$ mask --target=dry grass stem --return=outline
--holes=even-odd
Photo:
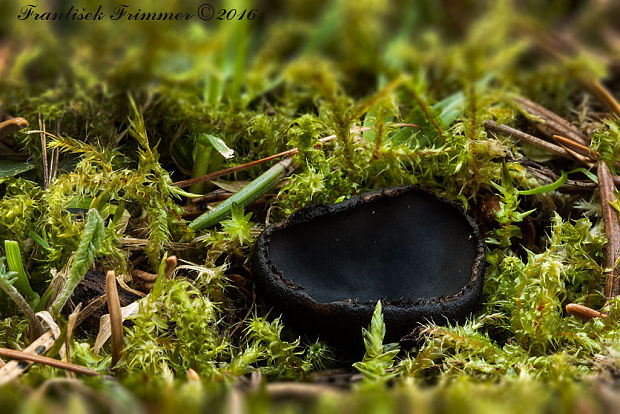
[[[556,135],[566,136],[574,141],[583,145],[589,145],[589,139],[565,119],[551,111],[523,97],[518,97],[514,99],[524,111],[543,120],[544,124],[536,124],[540,131],[549,136]]]
[[[108,271],[106,275],[106,296],[110,318],[111,334],[112,358],[111,366],[113,367],[120,360],[123,348],[123,336],[122,313],[116,283],[116,276],[114,271]]]
[[[5,363],[0,369],[0,386],[9,383],[17,378],[29,368],[32,364],[32,362],[11,360]],[[53,345],[56,337],[51,330],[42,335],[25,348],[23,352],[40,355],[46,353]]]
[[[506,134],[513,138],[523,142],[526,142],[557,155],[567,158],[572,158],[566,150],[560,146],[548,142],[508,126],[496,123],[495,121],[487,120],[485,123],[485,127],[494,131]]]
[[[91,376],[99,376],[98,372],[92,369],[72,363],[66,362],[36,354],[32,354],[27,352],[8,349],[4,348],[0,348],[0,355],[8,358],[15,359],[48,365],[57,368]],[[0,384],[2,381],[0,378]]]
[[[605,162],[601,160],[598,164],[597,174],[599,182],[599,190],[602,214],[607,241],[605,248],[606,267],[610,270],[605,279],[604,297],[609,300],[618,295],[620,289],[620,285],[617,280],[619,268],[615,267],[620,253],[620,222],[618,212],[609,204],[616,200],[615,193],[615,185],[609,168]]]
[[[595,310],[585,306],[577,304],[571,303],[565,306],[566,312],[580,319],[585,322],[586,322],[594,318],[604,318],[607,316]]]

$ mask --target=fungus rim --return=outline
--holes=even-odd
[[[262,296],[275,307],[284,310],[288,308],[305,309],[318,315],[326,315],[337,310],[371,315],[377,300],[381,300],[384,305],[383,310],[385,316],[398,313],[428,315],[428,319],[437,316],[442,316],[452,319],[458,319],[460,313],[471,309],[478,303],[482,293],[485,265],[485,256],[484,243],[477,224],[462,205],[432,192],[424,187],[414,185],[395,187],[371,191],[336,204],[319,203],[299,209],[282,221],[268,226],[261,234],[256,244],[253,256],[253,279]],[[381,298],[369,301],[361,301],[357,299],[346,299],[324,303],[318,302],[303,287],[288,279],[278,270],[272,261],[269,252],[271,241],[270,237],[272,233],[306,222],[325,215],[333,215],[367,203],[385,198],[396,198],[410,192],[416,192],[448,205],[454,212],[464,218],[468,224],[475,239],[475,257],[471,266],[469,280],[456,293],[448,296],[437,296],[425,298],[388,300]]]

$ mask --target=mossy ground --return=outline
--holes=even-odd
[[[538,134],[514,99],[518,94],[555,111],[592,138],[591,146],[613,168],[620,155],[619,121],[582,86],[588,81],[602,81],[616,97],[620,91],[620,48],[614,23],[620,19],[619,5],[603,2],[419,2],[371,0],[268,2],[237,0],[217,7],[257,10],[255,20],[168,22],[131,21],[69,22],[19,21],[20,3],[6,4],[0,17],[0,120],[20,116],[31,126],[8,137],[24,172],[14,175],[0,157],[0,239],[17,240],[32,289],[42,298],[51,279],[79,251],[71,274],[83,274],[90,264],[99,271],[115,270],[133,289],[141,286],[128,275],[133,267],[160,274],[167,254],[183,260],[172,279],[160,278],[125,332],[123,358],[112,371],[109,344],[97,356],[93,349],[97,330],[77,329],[70,342],[73,362],[99,370],[104,377],[72,379],[61,370],[35,365],[15,383],[0,388],[2,411],[53,412],[57,410],[117,412],[147,411],[354,412],[582,412],[613,411],[620,403],[615,395],[620,333],[620,299],[604,303],[605,239],[597,188],[578,192],[552,191],[531,195],[518,193],[547,184],[532,174],[525,159],[533,160],[576,181],[589,179],[579,162],[561,158],[484,129],[486,119]],[[332,203],[374,189],[411,184],[423,185],[476,211],[486,234],[488,268],[482,309],[457,326],[435,321],[417,328],[418,344],[383,345],[380,314],[365,334],[367,354],[356,366],[363,379],[342,389],[320,383],[326,369],[353,366],[324,344],[288,328],[254,296],[247,264],[255,237],[268,222],[279,221],[298,208],[319,202]],[[255,160],[298,147],[293,173],[249,206],[233,205],[232,215],[214,227],[194,231],[188,223],[206,209],[173,183]],[[0,346],[20,350],[28,344],[28,322],[6,295],[0,296]],[[184,189],[201,195],[235,190],[267,171],[274,161]],[[609,316],[584,323],[564,311],[567,302],[609,310]],[[559,34],[578,51],[557,57],[541,46],[548,33]],[[89,230],[84,213],[95,208],[105,226],[102,233]],[[166,1],[165,10],[195,10],[194,1]],[[63,328],[73,302],[55,319]],[[52,10],[71,6],[61,1],[38,6]],[[318,147],[316,140],[334,134],[337,139]],[[40,129],[47,130],[45,154],[42,149]],[[292,388],[278,391],[273,385],[283,381]],[[110,11],[118,2],[103,2]],[[12,282],[2,268],[2,281]],[[233,159],[221,154],[234,149]]]

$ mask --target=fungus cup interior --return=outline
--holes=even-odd
[[[316,327],[316,331],[337,337],[356,330],[369,322],[376,300],[384,301],[384,314],[389,336],[404,335],[425,319],[440,317],[455,319],[467,314],[480,299],[484,261],[484,250],[477,226],[471,217],[459,206],[417,187],[400,187],[366,194],[332,206],[318,205],[300,210],[283,222],[270,227],[261,235],[255,256],[256,284],[265,299],[294,320],[303,320],[305,327]],[[319,323],[313,319],[330,316]]]

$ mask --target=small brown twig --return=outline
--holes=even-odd
[[[123,337],[122,312],[116,284],[116,276],[113,270],[107,272],[106,277],[106,294],[108,309],[110,317],[111,340],[112,356],[111,366],[114,367],[121,357],[123,349]]]
[[[8,358],[29,361],[46,365],[90,376],[99,376],[98,372],[92,369],[79,365],[58,360],[40,355],[4,348],[0,348],[0,356]]]
[[[72,312],[68,319],[66,330],[65,341],[65,345],[66,361],[71,363],[71,340],[82,306],[82,302],[80,302]]]
[[[590,161],[594,161],[599,159],[599,154],[593,151],[588,147],[577,142],[573,140],[560,135],[553,135],[552,137],[557,143],[570,148],[574,151],[586,157],[590,158]]]
[[[567,146],[562,143],[559,143],[562,148],[569,154],[577,160],[581,162],[589,168],[593,167],[594,166],[594,162],[589,158],[582,155],[576,152]]]
[[[494,131],[506,134],[520,141],[526,142],[553,153],[557,155],[573,159],[565,149],[557,145],[548,142],[518,130],[496,122],[491,120],[488,120],[484,122],[485,127]]]
[[[155,282],[156,278],[157,278],[157,274],[155,274],[137,269],[133,269],[130,273],[133,278],[136,278],[144,282]]]
[[[615,114],[620,117],[620,104],[613,96],[605,86],[597,80],[580,79],[582,85],[600,101],[607,109]]]
[[[537,122],[535,127],[550,138],[554,135],[559,135],[566,136],[575,141],[584,145],[588,145],[589,141],[588,137],[584,135],[581,131],[574,126],[568,121],[554,112],[522,97],[518,97],[514,99],[519,103],[522,110],[535,117],[540,118],[542,122]]]
[[[17,117],[1,122],[0,123],[0,139],[29,126],[29,124],[27,120],[21,117]]]
[[[137,269],[133,269],[130,274],[134,278],[141,282],[143,287],[149,290],[153,288],[158,275],[153,273],[148,272]],[[167,258],[166,261],[164,272],[165,277],[169,279],[172,278],[174,271],[177,266],[177,257],[173,255]]]
[[[583,145],[589,145],[589,139],[565,119],[551,111],[523,97],[516,97],[515,100],[521,107],[526,112],[543,120],[545,124],[537,124],[538,129],[550,137],[555,134],[556,135],[566,136],[574,141]]]
[[[17,378],[31,366],[32,362],[19,363],[15,360],[12,360],[5,363],[0,369],[0,386],[5,384]],[[46,332],[25,348],[23,352],[41,355],[48,351],[53,345],[56,338],[53,332],[51,330]]]
[[[571,303],[565,306],[566,312],[580,319],[585,322],[586,322],[594,318],[604,318],[607,316],[595,310],[585,306],[577,304]]]
[[[180,181],[174,183],[175,186],[182,188],[189,187],[195,184],[213,180],[236,172],[241,171],[274,159],[297,154],[299,152],[298,148],[293,148],[293,149],[240,165],[215,172],[202,176]],[[332,135],[319,139],[318,141],[314,146],[315,148],[320,146],[329,141],[336,139],[337,135]],[[372,129],[368,127],[353,128],[350,132],[362,132]]]
[[[606,268],[611,269],[605,279],[605,285],[604,294],[606,299],[610,300],[620,292],[620,284],[617,280],[619,270],[616,263],[620,254],[620,221],[617,213],[610,203],[612,203],[616,200],[615,193],[615,185],[609,168],[605,162],[602,160],[598,162],[597,174],[599,182],[599,190],[601,207],[605,231],[607,239],[605,246],[605,254]]]
[[[42,132],[40,134],[41,143],[42,151],[43,173],[43,179],[44,183],[43,188],[47,188],[49,183],[49,170],[47,154],[47,147],[45,129],[45,124],[42,120],[39,114],[39,128]]]
[[[75,327],[79,326],[81,323],[106,304],[106,295],[102,295],[92,299],[78,314],[75,323]]]
[[[198,204],[222,201],[228,198],[234,194],[232,192],[219,188],[199,197],[195,197],[190,199],[190,203],[194,204]]]
[[[590,166],[594,166],[594,162],[600,159],[600,154],[597,152],[592,150],[588,147],[578,143],[568,138],[562,136],[556,135],[552,135],[553,139],[572,155],[584,163]],[[616,160],[615,166],[620,168],[620,162]],[[579,154],[580,156],[574,155]]]

